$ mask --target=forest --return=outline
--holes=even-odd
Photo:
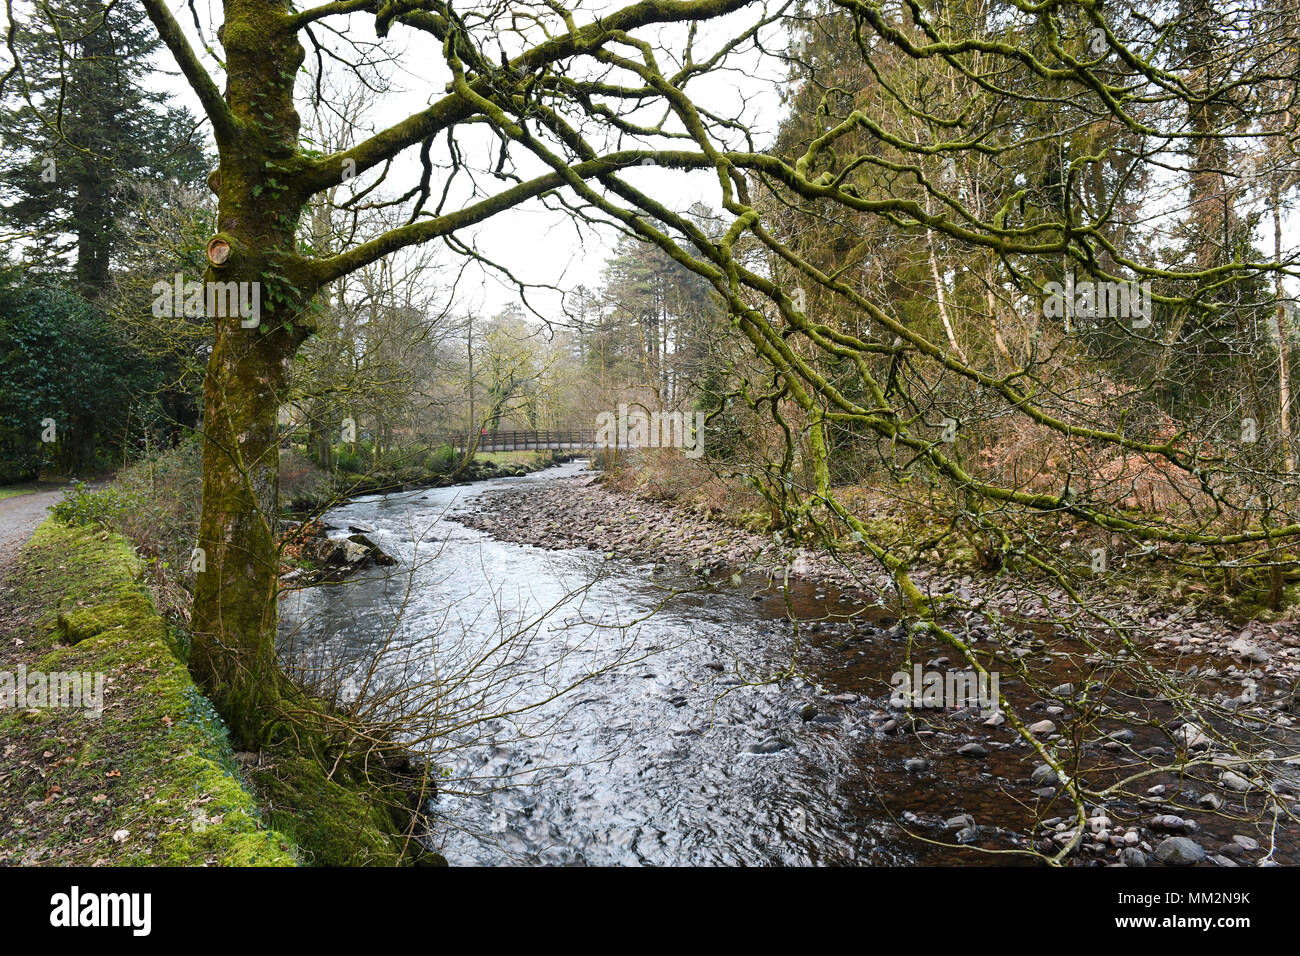
[[[11,739],[0,862],[145,865],[280,860],[337,864],[1264,866],[1300,864],[1300,423],[1300,4],[1293,0],[519,0],[222,0],[14,0],[6,6],[0,76],[0,633],[0,742]],[[121,739],[191,757],[216,751],[224,811],[206,847],[125,815],[131,803],[174,786],[152,749],[143,781],[102,784]],[[13,673],[109,673],[98,723],[27,726]],[[187,744],[135,737],[147,705],[194,724]],[[198,712],[175,686],[149,705],[135,680],[146,671],[193,683]],[[27,765],[53,741],[81,753],[51,778]],[[89,837],[37,809],[53,782]]]

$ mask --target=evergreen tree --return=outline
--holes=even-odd
[[[71,256],[79,293],[94,298],[108,283],[112,258],[131,206],[131,182],[172,179],[191,184],[199,181],[209,165],[197,138],[198,121],[187,110],[167,105],[165,94],[146,90],[144,82],[160,44],[142,9],[134,4],[105,5],[95,0],[61,0],[43,5],[15,24],[13,38],[18,60],[4,72],[0,95],[0,182],[0,220],[23,239],[23,253],[29,265],[44,269],[65,269]]]

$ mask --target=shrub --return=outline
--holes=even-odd
[[[148,457],[124,470],[107,487],[92,491],[79,481],[52,510],[56,518],[70,525],[94,525],[120,533],[131,541],[142,556],[163,609],[184,619],[194,576],[186,570],[197,539],[202,483],[201,449],[197,438]]]
[[[429,472],[433,474],[446,474],[451,472],[457,463],[458,457],[453,447],[449,445],[441,445],[428,452],[426,464]]]
[[[64,491],[64,498],[51,509],[53,516],[66,524],[76,526],[94,526],[106,528],[116,528],[120,519],[139,504],[132,495],[124,489],[111,486],[97,491],[88,490],[84,482],[76,481],[70,490]]]
[[[336,465],[339,470],[355,474],[361,474],[369,471],[374,458],[372,445],[366,441],[358,441],[352,445],[341,447],[336,454]]]
[[[331,483],[329,474],[314,463],[299,445],[289,450],[281,452],[280,460],[279,486],[281,506],[296,510],[310,510],[319,502],[327,499],[330,493]]]

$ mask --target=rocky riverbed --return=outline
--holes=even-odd
[[[781,545],[769,536],[761,536],[693,512],[605,488],[598,473],[561,479],[542,487],[525,487],[474,499],[475,511],[456,515],[455,520],[504,540],[548,549],[585,548],[602,552],[609,558],[674,562],[703,574],[758,573],[780,581],[786,575],[820,586],[846,590],[865,603],[895,592],[891,578],[864,553],[829,553]],[[1142,638],[1162,651],[1223,659],[1223,673],[1244,680],[1270,680],[1285,690],[1300,683],[1300,623],[1289,620],[1238,627],[1192,606],[1163,607],[1154,599],[1143,603],[1134,595],[1126,616],[1143,624]],[[1052,587],[1029,589],[1001,579],[949,574],[939,568],[912,568],[911,578],[924,593],[956,595],[973,608],[1011,618],[1047,620],[1072,610],[1066,595]]]
[[[344,533],[319,521],[299,522],[281,522],[282,557],[285,561],[280,577],[282,586],[307,587],[324,582],[339,582],[366,568],[391,566],[397,563],[366,535],[375,531],[371,526],[350,526]]]

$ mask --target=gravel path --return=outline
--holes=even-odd
[[[48,516],[48,509],[60,500],[63,491],[59,490],[40,490],[0,500],[0,572],[7,568],[39,524]]]

